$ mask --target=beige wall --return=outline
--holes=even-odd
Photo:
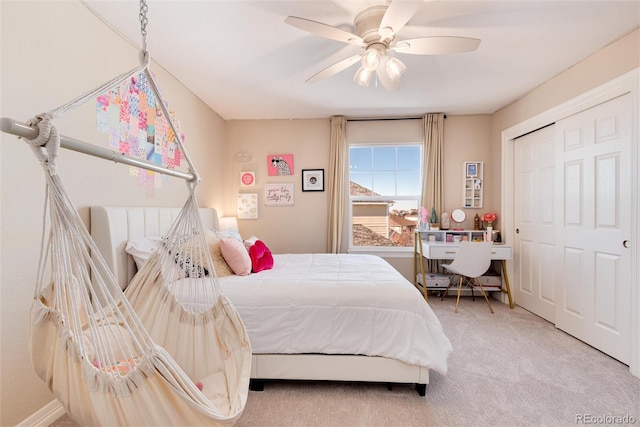
[[[239,220],[239,226],[242,236],[255,235],[263,239],[275,253],[326,252],[327,192],[301,192],[301,170],[321,168],[328,174],[330,126],[329,119],[309,119],[305,120],[244,120],[227,122],[227,150],[224,164],[226,169],[225,194],[225,215],[235,215],[237,193],[259,193],[259,218],[255,220]],[[448,178],[456,181],[446,189],[452,193],[447,195],[445,205],[449,210],[462,205],[462,162],[466,160],[489,160],[489,116],[449,116],[445,122],[445,160],[459,166],[445,169]],[[264,207],[264,183],[283,183],[294,182],[295,194],[295,207]],[[294,175],[290,177],[267,176],[267,155],[272,154],[289,154],[294,154]],[[242,171],[256,171],[256,186],[251,188],[240,188],[239,178]],[[234,160],[234,154],[242,152],[251,153],[252,160],[245,163]],[[470,143],[474,146],[471,151],[465,146]],[[407,268],[408,277],[412,276]]]
[[[0,115],[23,121],[63,104],[138,64],[137,50],[118,37],[78,2],[15,2],[1,1],[1,92]],[[34,289],[40,242],[44,188],[43,172],[27,145],[11,135],[0,133],[1,231],[1,305],[0,426],[14,425],[31,415],[54,398],[45,385],[35,374],[30,363],[28,339],[29,311]],[[95,204],[182,206],[187,193],[184,181],[170,177],[155,198],[147,198],[144,191],[128,173],[128,167],[62,149],[58,169],[72,199],[80,211],[84,220],[88,222],[88,206]],[[223,180],[223,169],[210,166],[224,155],[225,130],[223,120],[161,68],[152,66],[164,95],[180,121],[187,138],[187,146],[203,179],[199,195],[200,205],[221,208],[224,195],[211,189],[220,187]],[[107,147],[106,135],[96,132],[95,105],[88,105],[61,117],[56,123],[62,134]]]
[[[541,85],[525,96],[510,105],[503,108],[492,115],[491,124],[491,157],[497,161],[496,166],[501,164],[502,132],[515,125],[544,112],[630,71],[640,67],[640,28],[634,31],[602,49]],[[496,176],[491,182],[492,192],[500,197],[500,177]]]
[[[329,119],[310,119],[308,120],[248,120],[227,122],[227,150],[225,156],[226,183],[224,191],[226,204],[224,211],[226,215],[235,215],[237,193],[258,193],[259,215],[258,220],[238,220],[241,234],[247,237],[254,235],[261,238],[274,253],[294,253],[327,252],[327,192],[303,192],[301,184],[301,169],[325,169],[325,180],[328,172],[329,156],[330,124]],[[264,183],[293,183],[295,205],[291,207],[264,207]],[[267,176],[267,156],[271,154],[294,154],[294,174],[290,176]],[[240,188],[240,173],[244,171],[254,171],[256,175],[256,187]],[[245,162],[236,161],[233,157],[237,152],[246,152],[252,154],[252,160]]]
[[[308,168],[321,168],[328,172],[330,126],[329,119],[311,119],[307,120],[254,120],[228,121],[226,127],[228,145],[224,163],[226,170],[224,214],[235,215],[237,193],[259,193],[259,218],[255,220],[239,220],[239,226],[242,236],[257,235],[276,253],[326,252],[327,214],[327,192],[302,192],[300,170]],[[445,208],[450,211],[462,206],[462,184],[463,161],[485,161],[485,179],[499,179],[499,160],[494,159],[490,151],[490,115],[473,115],[469,116],[448,116],[445,122]],[[294,182],[295,194],[295,207],[264,207],[264,183],[283,183]],[[294,175],[290,177],[267,176],[267,154],[294,154]],[[473,216],[477,212],[482,214],[490,207],[495,212],[499,206],[499,195],[492,194],[490,186],[485,194],[487,209],[466,209],[468,219],[462,226],[473,228]],[[410,258],[386,258],[408,279],[412,278],[414,261]],[[240,188],[239,178],[242,171],[256,171],[256,186],[252,188]],[[252,153],[252,160],[245,163],[234,161],[233,155],[240,152]]]
[[[499,204],[495,202],[497,195],[493,194],[491,185],[485,185],[483,197],[484,203],[482,208],[478,209],[463,208],[463,195],[464,161],[479,161],[484,162],[484,170],[483,177],[485,184],[490,182],[494,179],[499,179],[499,172],[500,162],[492,156],[490,148],[490,130],[491,116],[487,115],[453,116],[449,115],[445,121],[444,178],[444,210],[451,213],[453,209],[461,208],[466,214],[466,220],[460,225],[466,229],[473,229],[473,218],[476,214],[481,215],[486,212],[498,212]],[[451,227],[455,226],[452,222]]]

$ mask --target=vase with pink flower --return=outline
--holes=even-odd
[[[423,231],[428,229],[427,224],[428,224],[427,215],[427,209],[421,206],[418,210],[418,230]]]
[[[493,240],[493,224],[497,219],[497,214],[495,213],[485,213],[482,218],[482,221],[486,223],[485,228],[485,241],[488,242],[492,242]]]

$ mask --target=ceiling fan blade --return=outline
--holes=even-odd
[[[293,26],[313,34],[334,40],[359,46],[363,46],[363,39],[356,35],[332,26],[303,18],[293,16],[289,16],[285,19],[285,23]]]
[[[313,83],[323,79],[327,78],[340,72],[348,68],[352,65],[360,61],[362,55],[358,54],[347,58],[340,61],[324,69],[306,80],[307,83]]]
[[[477,49],[480,43],[480,39],[462,37],[444,36],[435,36],[431,37],[424,37],[399,41],[396,45],[389,48],[392,50],[401,53],[426,55],[449,54],[467,52],[472,51]]]
[[[407,0],[395,0],[389,5],[381,21],[380,27],[380,31],[388,27],[395,34],[413,17],[420,7],[423,1]]]
[[[400,87],[401,79],[397,77],[395,80],[391,80],[385,71],[383,67],[378,67],[377,72],[377,79],[388,92],[393,92],[397,91]]]

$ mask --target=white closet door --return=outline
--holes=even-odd
[[[625,248],[623,241],[631,239],[631,122],[632,102],[631,95],[627,94],[557,122],[556,166],[557,194],[561,219],[556,225],[557,242],[560,248],[557,261],[558,286],[555,323],[557,327],[627,364],[630,362],[631,348],[631,249]]]
[[[551,322],[555,322],[556,282],[554,265],[556,256],[555,232],[556,220],[554,216],[556,199],[555,194],[555,127],[551,125],[515,139],[515,221],[516,227],[514,259],[514,271],[516,276],[514,294],[515,301],[521,306]]]

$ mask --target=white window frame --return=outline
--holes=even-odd
[[[349,246],[348,253],[372,253],[387,258],[405,258],[409,256],[413,256],[414,246],[355,246],[353,243],[353,199],[349,190],[348,201],[348,242]],[[417,146],[420,150],[420,177],[419,179],[421,183],[424,176],[423,154],[422,150],[424,149],[422,141],[414,141],[392,142],[393,141],[360,142],[348,144],[349,160],[350,165],[350,156],[351,148],[356,147],[370,147],[374,146],[387,147],[410,146]],[[386,200],[392,197],[396,200],[417,200],[419,208],[421,201],[421,194],[417,194],[416,197],[410,196],[389,196],[371,197],[371,201],[381,200]],[[348,177],[350,182],[350,171],[349,169]]]

